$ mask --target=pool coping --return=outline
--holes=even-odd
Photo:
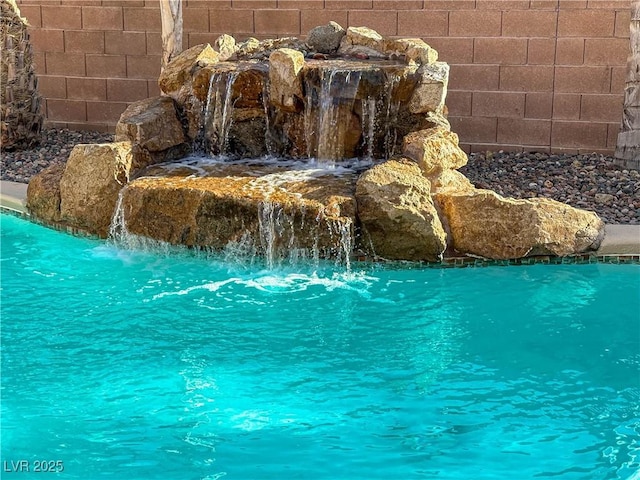
[[[535,257],[504,261],[510,264],[529,264],[533,258],[539,263],[581,263],[590,263],[594,261],[602,261],[613,262],[617,258],[620,263],[638,262],[640,255],[640,225],[606,224],[605,229],[605,236],[598,250],[590,253],[570,257],[573,261],[567,262],[567,257],[554,258],[549,256]],[[0,184],[0,209],[28,218],[29,214],[26,208],[27,184],[2,180]],[[447,259],[447,263],[456,266],[477,265],[488,260],[470,257]],[[65,229],[70,233],[81,233],[73,230]],[[499,263],[502,261],[489,261],[495,263]]]

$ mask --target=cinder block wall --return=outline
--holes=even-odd
[[[387,36],[421,37],[438,50],[441,58],[452,66],[448,104],[451,123],[466,151],[499,150],[612,153],[620,126],[629,40],[630,0],[184,0],[184,48],[215,40],[220,33],[230,33],[240,40],[250,37],[304,36],[311,27],[333,20],[344,26],[368,26]],[[48,125],[76,129],[112,130],[128,103],[160,93],[156,84],[161,59],[159,0],[19,0],[19,6],[31,25],[31,35]]]

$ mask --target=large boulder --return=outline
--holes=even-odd
[[[182,52],[164,67],[160,75],[158,82],[161,91],[165,94],[175,97],[177,97],[179,91],[184,87],[190,90],[189,82],[197,69],[213,64],[218,63],[220,54],[213,49],[210,44],[201,44],[188,49]]]
[[[64,172],[65,164],[54,164],[34,176],[30,181],[27,190],[26,206],[30,214],[34,217],[46,222],[56,223],[60,221],[60,181]]]
[[[570,206],[550,199],[540,198],[521,200],[505,198],[492,191],[479,189],[451,194],[439,194],[435,196],[449,227],[454,249],[460,252],[493,259],[513,259],[536,255],[549,255],[564,256],[597,249],[604,235],[604,223],[595,213],[574,208]]]
[[[273,258],[302,253],[327,257],[343,257],[351,251],[353,230],[355,222],[354,175],[336,175],[320,170],[292,170],[274,165],[249,165],[217,163],[194,167],[185,164],[175,168],[167,166],[153,166],[141,177],[128,184],[123,191],[124,222],[129,233],[175,244],[218,249],[229,248],[241,248]]]
[[[458,146],[458,135],[441,126],[431,128],[410,133],[403,138],[403,155],[411,158],[417,162],[425,175],[430,175],[440,170],[447,169],[457,169],[463,166],[468,162],[468,158],[465,152]]]
[[[72,226],[80,228],[103,237],[107,236],[120,189],[129,181],[133,160],[132,146],[131,142],[119,142],[102,144],[80,144],[75,146],[70,155],[60,182],[60,217],[63,222]]]
[[[184,143],[186,139],[181,123],[177,115],[175,103],[172,98],[164,96],[141,100],[130,105],[121,116],[116,126],[115,142],[128,141],[137,144],[150,152],[159,152]]]
[[[446,248],[446,235],[432,201],[429,181],[423,177],[420,168],[415,162],[404,160],[391,160],[375,166],[361,175],[356,186],[356,197],[358,209],[358,216],[363,229],[363,248],[372,247],[376,256],[393,260],[434,261],[440,260]]]
[[[304,55],[299,51],[287,48],[284,48],[273,51],[269,57],[269,96],[271,104],[285,111],[299,111],[303,108],[304,96],[302,84],[302,70],[305,64]]]

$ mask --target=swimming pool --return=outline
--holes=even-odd
[[[166,254],[122,250],[103,242],[69,236],[8,216],[2,216],[2,378],[2,467],[8,478],[30,478],[36,466],[58,471],[54,478],[283,479],[393,478],[484,479],[623,479],[636,478],[640,465],[640,265],[558,265],[461,269],[404,269],[355,264],[348,273],[327,263],[266,270],[257,265],[183,253]]]

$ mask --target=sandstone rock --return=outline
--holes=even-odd
[[[330,114],[324,115],[320,114],[318,125],[318,132],[315,138],[312,134],[312,141],[317,138],[317,140],[310,150],[311,154],[316,158],[323,160],[336,160],[349,158],[353,158],[356,154],[356,149],[362,137],[362,128],[359,117],[351,111],[351,105],[342,103],[343,104],[333,105]]]
[[[208,44],[201,44],[184,51],[174,58],[163,70],[159,78],[158,83],[161,91],[165,94],[175,96],[182,87],[189,82],[197,69],[212,64],[218,63],[220,55]]]
[[[369,241],[376,255],[384,258],[397,260],[430,261],[440,260],[446,247],[446,236],[431,198],[429,181],[423,177],[417,164],[407,160],[390,160],[372,168],[361,175],[356,186],[356,197],[358,209],[358,216],[364,231],[363,248],[367,249]]]
[[[31,215],[43,221],[55,223],[60,221],[60,181],[64,172],[65,164],[54,164],[34,176],[30,181],[27,190],[26,206]]]
[[[61,220],[71,225],[106,238],[120,189],[128,182],[133,159],[131,142],[119,142],[102,144],[82,144],[76,145],[70,155],[60,182],[60,198]]]
[[[237,44],[236,55],[240,58],[244,58],[248,57],[257,52],[261,49],[260,41],[253,37],[249,37],[244,41]]]
[[[304,56],[300,51],[284,48],[274,51],[269,57],[269,96],[271,104],[286,111],[298,111],[302,109],[304,97],[302,86],[301,73],[305,63]]]
[[[308,144],[310,138],[306,135],[305,120],[305,115],[301,113],[284,111],[275,112],[270,125],[271,134],[266,138],[270,145],[269,151],[281,155],[297,158],[305,157],[314,154],[309,151]]]
[[[386,41],[384,46],[385,52],[388,56],[398,55],[404,57],[407,63],[424,64],[432,64],[436,62],[438,58],[438,52],[421,39],[417,38],[404,38],[400,39],[390,39]]]
[[[220,54],[219,59],[221,61],[225,61],[232,57],[236,52],[237,48],[235,38],[230,35],[224,34],[216,38],[214,49]]]
[[[229,146],[229,150],[241,158],[256,158],[267,154],[265,138],[267,134],[266,129],[266,118],[263,111],[259,111],[252,117],[246,116],[250,113],[247,109],[234,112],[234,121],[229,130],[229,136],[228,140]],[[240,116],[235,115],[236,112],[240,112]]]
[[[467,177],[458,171],[450,169],[443,169],[441,170],[437,170],[427,177],[431,184],[431,194],[434,195],[444,193],[449,194],[474,191],[474,187]]]
[[[438,126],[433,128],[418,131],[410,133],[403,138],[403,154],[415,160],[420,166],[425,175],[429,175],[443,169],[456,169],[466,165],[468,158],[465,152],[458,147],[458,135],[442,127]]]
[[[335,53],[340,46],[340,43],[346,32],[342,26],[335,22],[331,21],[327,25],[315,27],[308,32],[307,39],[307,44],[314,50],[318,52],[328,54]]]
[[[413,113],[419,113],[434,112],[443,113],[445,106],[445,101],[447,93],[449,73],[449,64],[442,62],[434,62],[436,63],[422,65],[417,72],[420,77],[409,103],[409,110]]]
[[[363,55],[374,58],[384,58],[384,40],[382,36],[374,30],[366,27],[348,27],[346,34],[342,39],[338,51],[339,54],[352,56]]]
[[[162,166],[151,167],[144,176],[129,183],[123,192],[123,201],[126,227],[130,233],[176,244],[221,249],[231,246],[254,251],[272,258],[289,255],[303,249],[309,254],[330,257],[344,256],[351,249],[352,228],[355,222],[354,175],[339,176],[317,170],[290,170],[272,165],[211,164],[206,167],[205,174],[200,168],[198,177],[187,165],[169,172]]]
[[[191,145],[188,143],[182,143],[158,152],[151,152],[145,148],[137,144],[132,144],[132,162],[129,174],[130,178],[134,177],[143,169],[151,165],[175,160],[186,157],[191,151]]]
[[[115,142],[128,141],[137,144],[150,152],[159,152],[180,144],[186,141],[182,126],[177,116],[174,100],[169,97],[155,97],[136,102],[128,106],[116,126]]]
[[[446,130],[450,131],[451,127],[450,123],[444,114],[431,111],[424,115],[426,122],[431,124],[430,128],[438,126],[443,128]]]
[[[299,51],[304,55],[307,51],[308,47],[305,42],[295,37],[281,37],[283,38],[269,39],[258,41],[254,38],[250,38],[245,42],[239,44],[236,54],[237,58],[244,60],[256,59],[261,60],[268,59],[272,52],[282,48],[286,48]]]
[[[435,196],[448,223],[454,247],[457,251],[493,259],[511,259],[537,255],[554,255],[563,256],[584,252],[598,247],[604,235],[604,224],[595,213],[577,209],[553,200],[542,198],[519,200],[505,198],[489,190],[476,190],[452,194],[439,194]]]

